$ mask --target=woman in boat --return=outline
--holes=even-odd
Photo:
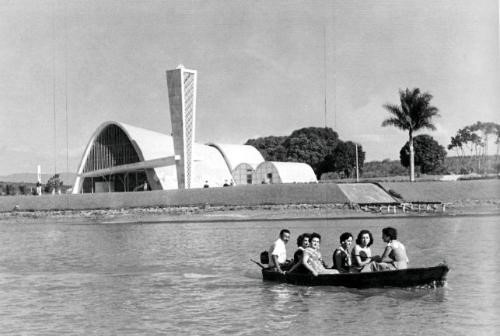
[[[352,251],[352,265],[351,270],[357,272],[364,272],[371,271],[369,264],[372,262],[372,256],[370,247],[373,243],[373,237],[372,233],[368,230],[361,230],[358,235],[356,240],[356,244]]]
[[[376,262],[374,262],[370,265],[372,271],[392,270],[403,269],[407,269],[409,260],[407,256],[405,247],[402,243],[397,240],[397,230],[391,227],[387,227],[382,230],[382,238],[385,243],[387,243],[386,247],[381,257],[376,259]]]
[[[344,232],[340,237],[340,246],[334,251],[333,256],[333,264],[332,268],[344,273],[349,271],[352,264],[351,259],[351,254],[349,250],[353,240],[352,234],[348,232]]]
[[[339,273],[338,270],[325,268],[320,251],[320,246],[321,236],[317,233],[312,233],[310,237],[311,247],[306,248],[303,255],[302,264],[315,276],[322,274],[335,274]]]
[[[308,233],[304,233],[300,235],[299,235],[297,239],[297,243],[298,249],[295,251],[294,256],[293,265],[291,269],[287,272],[296,272],[305,273],[308,271],[307,270],[302,263],[303,256],[305,249],[309,247],[310,245],[310,234]]]
[[[295,251],[294,256],[294,264],[300,263],[301,260],[305,249],[310,246],[310,234],[308,233],[302,233],[297,239],[297,243],[298,249]]]

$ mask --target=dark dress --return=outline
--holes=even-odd
[[[294,258],[293,265],[301,263],[303,258],[304,250],[305,249],[300,248],[296,250],[294,254]],[[296,268],[294,272],[301,273],[309,273],[309,270],[302,264]]]
[[[337,248],[334,252],[332,257],[333,259],[333,269],[337,269],[340,272],[349,272],[350,268],[349,261],[349,257],[345,251],[339,248]],[[341,255],[341,264],[337,266],[335,255],[338,253],[342,254]]]
[[[299,249],[295,251],[294,256],[294,264],[299,263],[301,261],[303,254],[304,250],[299,248]]]

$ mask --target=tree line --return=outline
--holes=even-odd
[[[37,183],[11,182],[0,182],[0,196],[30,195],[36,195]],[[64,193],[72,186],[64,185],[64,184],[59,174],[56,174],[50,178],[45,185],[41,185],[43,193],[49,194],[53,193]]]
[[[440,145],[436,140],[429,135],[425,134],[414,137],[414,161],[421,174],[446,174],[451,173],[462,174],[466,174],[474,172],[479,174],[496,173],[500,171],[499,151],[500,145],[500,125],[492,122],[478,122],[460,129],[451,137],[450,142],[447,146],[448,150],[454,150],[456,154],[456,158],[451,158],[446,161],[447,153],[444,146]],[[402,166],[409,167],[409,144],[408,142],[400,149],[400,161]],[[488,155],[488,143],[492,136],[496,147],[496,153],[493,157]]]
[[[458,158],[457,165],[457,170],[461,170],[462,173],[467,173],[464,167],[468,167],[468,170],[475,168],[478,173],[486,172],[488,167],[486,165],[490,137],[493,137],[496,148],[496,159],[498,160],[500,149],[500,125],[492,122],[485,122],[477,121],[476,123],[467,126],[457,131],[456,135],[452,137],[447,149],[454,150]]]
[[[399,154],[401,167],[396,165],[390,161],[385,161],[375,164],[376,167],[390,163],[390,168],[375,170],[389,172],[390,174],[403,172],[402,167],[409,168],[410,181],[415,181],[415,167],[421,174],[445,174],[452,172],[464,174],[474,171],[481,173],[500,171],[500,164],[497,162],[500,150],[500,125],[490,122],[477,122],[458,130],[456,135],[452,137],[447,149],[456,151],[458,160],[446,160],[447,153],[446,148],[437,142],[432,136],[426,134],[414,135],[423,129],[436,130],[433,119],[440,116],[438,108],[432,105],[433,96],[427,92],[423,92],[418,88],[411,89],[399,90],[399,104],[386,103],[382,106],[391,116],[382,122],[381,127],[393,126],[404,131],[408,132],[408,140],[401,148]],[[330,128],[308,127],[293,131],[289,136],[270,136],[247,140],[245,144],[255,146],[267,161],[278,161],[301,162],[309,164],[319,179],[323,173],[330,177],[354,177],[356,166],[356,146],[354,142],[340,140],[336,132]],[[494,165],[487,157],[489,140],[493,136],[497,145]],[[362,150],[362,146],[358,145],[358,162],[360,173],[362,173],[366,153]],[[451,161],[457,164],[454,170],[450,165]]]
[[[266,161],[291,162],[300,162],[309,164],[319,179],[323,173],[334,172],[343,177],[352,177],[355,175],[356,163],[356,143],[339,139],[338,134],[332,128],[326,127],[306,127],[294,131],[288,136],[269,136],[252,139],[247,140],[245,144],[254,146],[262,155]],[[358,157],[358,166],[361,172],[365,159],[365,154],[361,145],[357,145]]]
[[[408,132],[409,139],[400,152],[400,160],[402,165],[410,168],[410,180],[414,182],[414,171],[415,165],[420,166],[420,173],[429,173],[446,174],[450,170],[443,164],[447,154],[445,148],[439,144],[430,135],[420,135],[415,137],[414,133],[423,129],[436,130],[432,118],[440,116],[438,108],[430,104],[433,97],[429,92],[421,92],[419,88],[399,90],[400,104],[384,104],[383,106],[392,116],[383,121],[382,126],[392,126]],[[496,171],[500,170],[499,164],[495,163],[494,167],[485,166],[487,159],[489,137],[494,135],[496,146],[496,161],[500,150],[500,125],[492,122],[478,122],[458,130],[456,135],[451,138],[448,150],[455,150],[459,159],[456,169],[457,173],[469,173],[475,169],[465,168],[470,167],[473,160],[476,164],[476,173],[483,173],[491,172],[492,168]]]

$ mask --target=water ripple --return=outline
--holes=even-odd
[[[70,225],[62,223],[21,224],[3,221],[0,226],[0,334],[51,335],[111,334],[128,335],[146,334],[231,335],[271,334],[276,335],[330,334],[334,332],[341,334],[371,335],[375,334],[416,335],[493,335],[500,326],[495,313],[500,310],[498,268],[494,260],[481,257],[496,249],[497,218],[482,217],[474,220],[474,231],[465,218],[440,218],[427,221],[413,218],[372,219],[359,222],[336,220],[299,222],[195,223],[128,225]],[[310,287],[262,282],[260,271],[249,259],[257,257],[282,227],[290,227],[293,237],[302,232],[318,231],[323,235],[322,249],[325,256],[336,247],[338,234],[345,231],[356,232],[363,228],[376,232],[389,223],[397,228],[408,249],[413,266],[433,265],[446,258],[451,266],[448,284],[445,288],[367,289],[360,290],[337,287]],[[382,251],[382,242],[377,240],[372,248],[376,251]]]

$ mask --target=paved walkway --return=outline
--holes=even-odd
[[[340,189],[345,195],[351,203],[360,204],[382,204],[393,203],[398,202],[381,188],[375,184],[369,183],[356,183],[354,184],[340,184],[338,185]]]

